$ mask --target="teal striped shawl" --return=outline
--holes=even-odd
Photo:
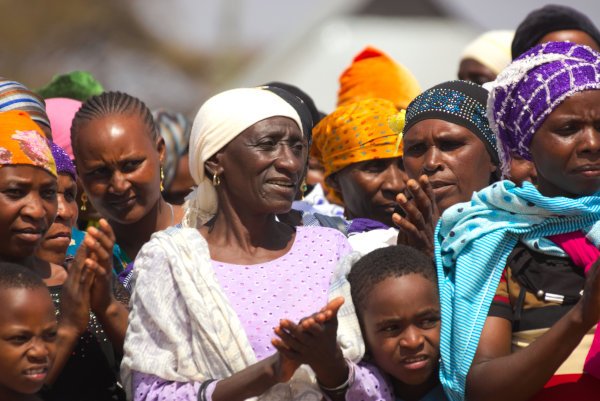
[[[559,197],[551,198],[542,196],[535,187],[527,182],[521,187],[516,187],[511,181],[501,181],[473,194],[472,201],[455,205],[444,212],[435,232],[435,258],[437,269],[442,314],[440,380],[450,400],[464,400],[466,377],[473,359],[484,323],[508,257],[518,240],[550,254],[561,254],[561,250],[544,237],[582,229],[593,244],[600,245],[600,224],[594,225],[600,218],[600,194],[574,199]]]

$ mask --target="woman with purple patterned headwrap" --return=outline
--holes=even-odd
[[[506,177],[513,154],[532,161],[537,171],[538,188],[525,181],[520,188],[510,181],[498,182],[474,194],[471,202],[456,205],[446,210],[436,231],[435,244],[442,314],[440,379],[450,399],[495,400],[533,400],[597,399],[600,388],[600,334],[595,330],[600,314],[600,171],[600,54],[585,46],[566,42],[549,42],[533,48],[514,61],[491,83],[487,111],[491,128],[496,133],[502,171]]]

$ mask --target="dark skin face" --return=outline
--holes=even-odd
[[[327,183],[339,193],[344,201],[345,214],[348,219],[360,218],[367,218],[381,222],[391,227],[393,226],[392,216],[394,212],[396,195],[405,189],[406,174],[404,171],[401,157],[374,159],[351,164],[340,171],[326,178]]]
[[[284,117],[273,117],[258,122],[248,128],[234,139],[206,163],[211,177],[215,170],[222,180],[217,190],[226,192],[225,199],[235,208],[254,214],[276,214],[288,212],[300,187],[306,166],[308,146],[306,138],[294,120]]]
[[[423,174],[427,176],[432,186],[438,208],[440,213],[456,203],[469,201],[473,193],[489,185],[491,175],[496,169],[482,141],[472,132],[466,128],[446,121],[434,119],[428,119],[419,122],[412,126],[404,135],[404,165],[408,177],[417,180]]]
[[[4,165],[0,169],[0,225],[3,229],[0,235],[0,258],[21,263],[26,259],[31,257],[52,224],[57,212],[57,181],[55,177],[45,170],[31,165]]]
[[[74,150],[77,162],[77,170],[87,195],[101,215],[120,224],[132,224],[146,216],[156,205],[160,198],[160,165],[164,152],[164,141],[160,138],[153,140],[147,127],[139,116],[133,115],[112,115],[92,120],[81,127],[75,139]]]
[[[574,94],[563,101],[547,118],[534,135],[531,142],[530,150],[537,172],[538,189],[543,195],[551,197],[562,196],[573,198],[594,194],[600,187],[600,90],[591,90]]]
[[[28,399],[25,395],[31,395],[33,401],[33,394],[40,390],[44,383],[55,356],[57,333],[58,327],[53,303],[47,288],[11,288],[9,289],[0,289],[0,300],[3,306],[0,310],[0,372],[0,399]]]
[[[390,277],[375,285],[369,293],[364,310],[360,311],[367,348],[377,366],[391,376],[395,395],[407,400],[419,400],[439,382],[437,378],[440,336],[441,316],[437,287],[433,282],[419,274],[411,273],[398,277]]]
[[[461,61],[459,66],[458,77],[461,80],[472,82],[481,85],[484,83],[489,82],[495,80],[497,75],[487,67],[475,60],[470,58],[466,58]]]
[[[71,240],[72,230],[76,223],[78,215],[78,209],[76,201],[77,190],[77,186],[75,181],[71,175],[67,173],[59,173],[57,181],[58,183],[58,194],[57,192],[58,207],[56,217],[53,223],[36,251],[36,254],[40,259],[60,265],[64,263],[67,250]]]
[[[547,34],[540,39],[537,44],[547,43],[553,41],[566,41],[583,45],[587,45],[596,51],[600,51],[600,45],[590,36],[586,33],[582,31],[576,30],[561,30],[559,31],[551,32]]]

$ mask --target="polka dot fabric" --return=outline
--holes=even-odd
[[[288,253],[281,257],[266,263],[245,266],[212,261],[216,276],[236,313],[239,317],[258,360],[262,359],[276,352],[270,341],[274,336],[273,328],[277,326],[281,318],[297,321],[321,309],[327,303],[329,286],[336,263],[339,259],[352,251],[347,239],[337,230],[320,227],[298,227],[294,243]]]

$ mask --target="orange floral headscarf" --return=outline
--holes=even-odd
[[[339,79],[340,85],[338,96],[337,107],[362,100],[373,98],[380,98],[390,100],[399,109],[406,109],[412,100],[422,92],[414,75],[404,66],[396,62],[380,50],[369,46],[356,56],[351,64],[341,75]]]
[[[50,145],[48,141],[40,130],[39,126],[32,120],[26,112],[14,110],[0,113],[0,167],[7,165],[15,165],[20,164],[36,166],[42,168],[55,176],[57,175],[55,162],[52,156]]]
[[[368,99],[339,107],[332,113],[319,122],[313,130],[313,142],[311,150],[311,156],[318,159],[324,170],[325,178],[351,164],[368,160],[381,158],[402,157],[401,136],[400,131],[395,131],[390,127],[389,123],[395,126],[403,123],[403,113],[399,113],[394,104],[386,99]],[[340,196],[332,188],[328,188],[337,200],[341,201]]]

